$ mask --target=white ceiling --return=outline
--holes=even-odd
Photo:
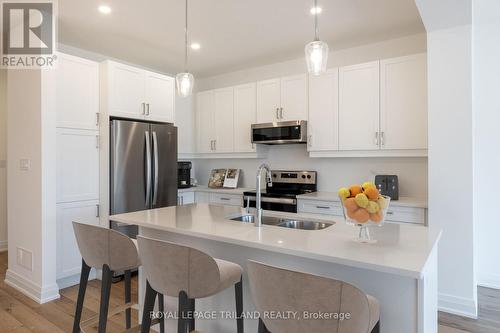
[[[300,57],[303,53],[304,45],[313,39],[313,16],[309,13],[313,0],[189,0],[190,40],[199,42],[202,47],[200,51],[191,51],[189,69],[199,76],[210,76],[253,66],[257,66]],[[184,0],[59,0],[59,42],[69,45],[159,70],[172,73],[182,70],[183,64]],[[329,43],[330,49],[342,48],[404,36],[425,31],[414,0],[318,0],[319,5],[324,9],[320,16],[320,37]],[[113,9],[110,15],[99,14],[97,7],[102,4],[107,4]]]

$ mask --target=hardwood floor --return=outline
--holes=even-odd
[[[61,298],[52,302],[41,305],[33,301],[14,289],[6,285],[4,281],[7,268],[7,253],[3,251],[0,255],[0,333],[64,333],[71,332],[78,289],[78,285],[60,291]],[[478,320],[469,319],[443,313],[439,314],[440,325],[438,333],[500,333],[500,290],[495,290],[484,288],[479,288],[479,316]],[[94,280],[89,282],[86,295],[82,320],[88,319],[98,313],[100,296],[100,281]],[[110,302],[110,309],[123,303],[124,288],[122,283],[113,284]],[[124,331],[124,314],[120,314],[109,319],[107,332],[116,333]],[[137,278],[132,279],[132,301],[137,303]],[[97,332],[97,326],[86,328],[86,332],[91,333]],[[132,322],[137,323],[137,311],[132,310]]]

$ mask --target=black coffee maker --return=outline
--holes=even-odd
[[[178,188],[187,188],[191,187],[191,175],[192,163],[190,162],[178,162]]]

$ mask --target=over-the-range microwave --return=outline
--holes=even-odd
[[[300,121],[290,121],[269,123],[257,124],[252,124],[251,129],[252,143],[259,144],[277,145],[278,144],[298,144],[307,143],[307,121],[302,120]]]

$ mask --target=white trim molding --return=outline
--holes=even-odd
[[[479,272],[478,275],[478,280],[477,285],[480,286],[488,288],[496,289],[500,289],[500,275],[486,272]]]
[[[459,297],[445,294],[439,293],[438,298],[438,307],[439,311],[440,311],[460,316],[476,319],[478,318],[478,309],[477,300]]]
[[[6,252],[8,249],[8,241],[6,240],[0,240],[0,252]]]
[[[60,298],[59,289],[56,283],[53,285],[42,287],[28,280],[16,273],[9,269],[8,269],[6,273],[5,282],[8,285],[21,292],[28,297],[40,304],[43,304],[51,301]]]

